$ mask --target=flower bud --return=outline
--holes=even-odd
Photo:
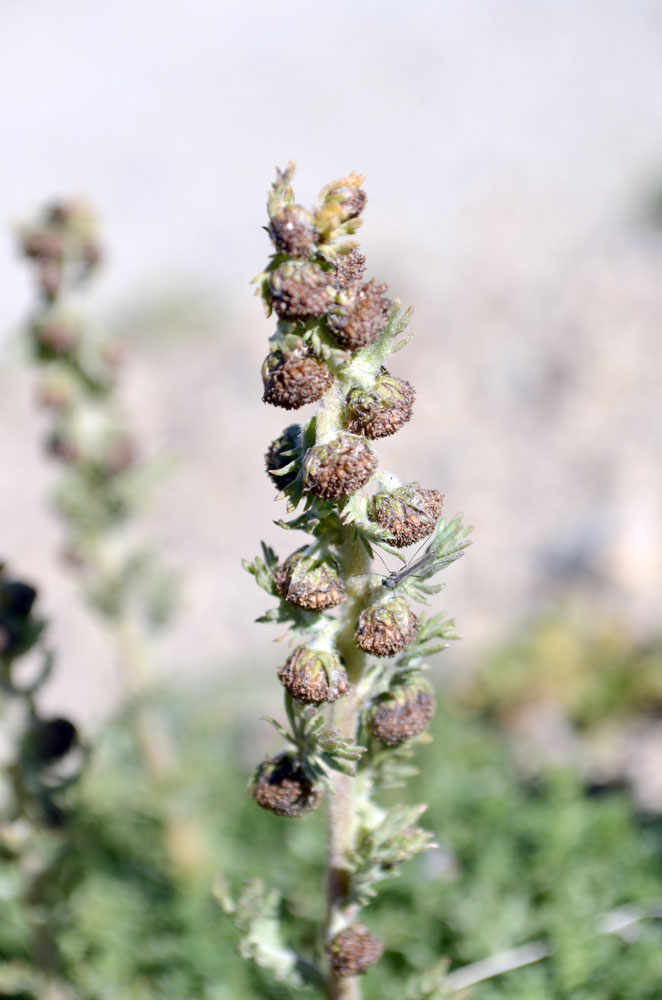
[[[414,639],[419,625],[418,617],[411,609],[405,598],[396,596],[369,607],[362,612],[358,620],[355,631],[355,641],[360,648],[374,656],[383,657],[391,656],[401,651]]]
[[[268,231],[273,243],[277,250],[295,258],[309,258],[315,255],[317,235],[314,225],[313,215],[301,206],[296,204],[290,204],[282,207],[272,216]]]
[[[388,436],[396,432],[411,418],[415,391],[411,383],[385,372],[377,378],[371,389],[352,388],[347,397],[348,420],[347,428],[350,432],[374,439]]]
[[[54,411],[61,412],[68,410],[78,395],[78,382],[76,377],[67,366],[49,365],[42,378],[37,389],[37,397],[40,404]]]
[[[290,755],[284,754],[275,760],[266,760],[260,764],[254,775],[252,783],[252,797],[258,805],[273,812],[277,815],[292,818],[297,817],[306,812],[315,809],[321,799],[321,793],[306,776]]]
[[[368,482],[377,467],[377,459],[369,445],[362,438],[344,434],[330,442],[312,447],[307,453],[304,462],[304,490],[322,498],[338,498],[351,495]]]
[[[372,710],[370,718],[370,730],[373,737],[388,746],[395,746],[418,735],[427,728],[435,713],[435,701],[433,692],[429,684],[420,677],[404,684],[399,685],[379,698]]]
[[[280,319],[294,321],[323,317],[334,301],[335,291],[330,280],[333,276],[316,264],[299,261],[288,261],[269,274],[269,295],[274,308]]]
[[[353,248],[347,253],[341,254],[336,258],[334,263],[336,271],[336,285],[338,289],[345,289],[352,285],[359,283],[361,280],[366,268],[366,258],[358,249]]]
[[[329,949],[332,967],[334,972],[337,976],[346,977],[358,975],[364,973],[379,960],[383,952],[383,943],[379,938],[370,932],[366,926],[361,923],[356,923],[337,934],[331,943]]]
[[[46,720],[36,719],[26,735],[26,749],[32,759],[39,764],[48,764],[61,759],[78,745],[78,736],[76,727],[67,718],[55,718]]]
[[[274,579],[277,590],[282,597],[296,606],[307,610],[320,611],[335,607],[345,599],[345,588],[339,573],[339,567],[331,557],[323,560],[304,555],[305,547],[291,555],[275,572]]]
[[[279,348],[275,348],[266,358],[262,367],[262,377],[264,388],[263,401],[286,409],[296,409],[306,404],[319,400],[333,383],[333,376],[326,365],[308,353],[305,348],[299,348],[285,353]]]
[[[286,469],[298,455],[301,444],[302,430],[300,425],[293,424],[287,427],[283,433],[271,443],[265,457],[265,464],[267,473],[279,490],[284,490],[293,483],[298,473],[297,467],[279,474],[280,470]]]
[[[300,702],[318,704],[325,702],[332,702],[348,692],[349,686],[346,673],[339,656],[331,651],[311,649],[303,645],[297,647],[278,673],[279,678],[290,695]]]
[[[0,609],[12,615],[22,618],[27,618],[30,614],[37,596],[37,592],[35,588],[21,581],[2,581],[0,583]]]
[[[79,342],[79,332],[71,321],[61,317],[51,317],[35,322],[32,327],[32,334],[37,350],[42,358],[49,359],[60,357],[69,357],[73,355]]]
[[[346,350],[355,351],[373,342],[386,327],[393,302],[384,295],[387,287],[372,280],[365,284],[353,286],[339,295],[337,303],[328,316],[328,325],[338,344]]]
[[[391,492],[375,493],[368,502],[368,517],[390,533],[389,541],[396,547],[405,547],[425,538],[433,532],[442,511],[444,497],[436,490],[423,488],[416,482],[402,485]]]

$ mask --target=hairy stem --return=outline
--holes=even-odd
[[[366,585],[371,561],[363,545],[353,538],[353,529],[348,526],[342,549],[342,562],[347,582],[347,598],[344,604],[340,630],[336,637],[336,646],[346,668],[351,687],[349,693],[334,704],[331,719],[332,727],[343,737],[356,739],[360,708],[358,696],[358,684],[364,668],[365,655],[357,646],[354,639],[354,630],[357,619],[366,602]],[[334,782],[328,808],[327,852],[327,898],[326,931],[327,943],[350,921],[352,909],[348,902],[348,882],[347,861],[355,848],[355,825],[356,815],[354,798],[355,778],[339,773],[334,776]],[[354,977],[338,977],[331,971],[329,976],[328,993],[329,1000],[360,1000],[361,992],[358,979]]]

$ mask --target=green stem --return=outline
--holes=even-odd
[[[346,581],[347,595],[340,620],[341,626],[336,638],[336,647],[345,664],[351,686],[349,693],[334,704],[331,717],[331,726],[343,737],[356,740],[361,706],[358,695],[358,685],[364,669],[365,655],[357,646],[354,639],[354,631],[357,619],[366,602],[370,558],[363,545],[353,537],[353,528],[347,527],[342,548],[342,563]],[[326,937],[327,944],[352,918],[354,907],[348,903],[349,880],[348,873],[348,861],[354,851],[356,833],[355,778],[338,773],[334,777],[328,809],[327,848],[327,892]],[[357,977],[338,977],[331,970],[328,982],[328,1000],[360,1000],[361,992]]]

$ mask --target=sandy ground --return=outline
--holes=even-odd
[[[444,490],[449,511],[461,509],[476,528],[474,548],[448,575],[442,606],[457,616],[466,641],[447,658],[459,670],[531,614],[575,587],[645,631],[659,623],[662,568],[660,429],[662,238],[643,222],[646,192],[662,174],[662,4],[650,2],[545,2],[337,3],[330,12],[297,1],[279,9],[263,3],[116,1],[105,4],[24,0],[0,8],[0,83],[3,92],[0,197],[5,220],[17,219],[54,193],[83,192],[100,206],[111,261],[87,307],[126,340],[132,354],[124,388],[127,409],[148,454],[169,451],[177,468],[160,489],[144,526],[185,579],[185,600],[178,622],[159,651],[166,676],[245,666],[261,678],[282,655],[267,628],[250,625],[264,602],[238,561],[257,552],[260,537],[287,553],[291,542],[270,523],[281,514],[261,465],[265,447],[287,422],[287,415],[261,405],[258,371],[271,329],[247,283],[265,262],[264,197],[276,163],[298,160],[300,198],[310,201],[320,185],[352,168],[367,172],[369,199],[363,241],[372,274],[390,282],[392,294],[415,306],[415,340],[392,367],[418,387],[414,421],[379,451],[386,465],[401,476]],[[75,584],[58,565],[59,530],[43,503],[55,473],[37,455],[43,421],[33,412],[31,380],[19,357],[17,324],[29,307],[28,281],[8,239],[0,244],[0,324],[7,349],[0,376],[3,554],[15,569],[41,582],[62,664],[47,696],[55,708],[75,701],[81,714],[98,719],[115,703],[119,688],[106,638],[80,609]]]

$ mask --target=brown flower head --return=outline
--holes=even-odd
[[[322,498],[338,498],[351,495],[369,481],[377,466],[377,459],[369,445],[362,438],[344,434],[326,444],[313,446],[307,453],[304,462],[304,490]]]
[[[280,436],[272,442],[265,456],[265,464],[267,473],[279,490],[284,490],[293,483],[299,473],[297,468],[288,468],[299,454],[301,445],[302,429],[300,425],[293,424],[286,428]]]
[[[396,432],[411,418],[415,393],[413,386],[408,382],[390,374],[384,370],[370,389],[352,388],[347,397],[348,422],[347,428],[350,432],[374,439],[388,436]]]
[[[306,546],[291,555],[275,572],[274,579],[277,590],[282,597],[296,606],[307,610],[320,611],[335,607],[345,599],[345,588],[339,573],[339,567],[332,558],[321,559],[305,555]]]
[[[429,684],[421,678],[417,678],[396,687],[379,698],[372,710],[370,718],[370,729],[372,736],[388,746],[395,746],[418,735],[427,728],[435,713],[435,701],[433,692]]]
[[[379,938],[370,932],[366,926],[361,923],[356,923],[337,934],[331,943],[329,949],[332,966],[336,975],[346,977],[362,974],[379,960],[383,952],[383,943]]]
[[[317,235],[312,214],[298,204],[290,204],[281,206],[270,220],[269,234],[277,250],[295,258],[309,258],[315,255]]]
[[[333,285],[333,274],[324,270],[317,264],[293,259],[282,264],[268,276],[269,284],[268,288],[270,301],[280,319],[292,321],[306,320],[323,317],[335,300],[335,292]]]
[[[262,377],[264,388],[263,401],[286,409],[295,409],[320,399],[333,383],[333,376],[325,364],[314,357],[304,348],[297,348],[286,353],[276,347],[266,358],[262,367]]]
[[[373,342],[386,326],[392,306],[392,301],[384,295],[387,287],[372,280],[362,285],[354,285],[338,295],[335,307],[329,312],[328,321],[329,327],[339,345],[346,350],[355,351]]]
[[[334,263],[336,274],[336,285],[338,289],[345,289],[360,282],[366,269],[366,258],[358,249],[354,248],[343,254],[339,254]]]
[[[279,679],[292,698],[305,703],[320,704],[326,702],[332,702],[348,692],[349,687],[346,673],[338,656],[331,651],[310,649],[303,645],[297,647],[278,673]]]
[[[285,754],[274,760],[266,760],[259,765],[252,780],[252,796],[258,805],[273,812],[277,815],[292,818],[297,817],[316,808],[321,799],[321,793],[306,776],[291,756]]]
[[[382,601],[365,609],[359,617],[355,631],[355,641],[360,648],[374,656],[385,657],[394,655],[406,647],[415,637],[419,624],[418,618],[404,598],[396,596]]]
[[[69,357],[74,354],[79,342],[79,331],[72,322],[62,317],[51,316],[35,322],[32,327],[32,335],[35,347],[40,357],[47,360],[60,357]]]
[[[368,517],[390,533],[389,541],[396,547],[405,547],[425,538],[433,532],[442,511],[444,497],[436,490],[423,488],[416,482],[402,485],[391,492],[378,492],[370,498],[368,505]]]

